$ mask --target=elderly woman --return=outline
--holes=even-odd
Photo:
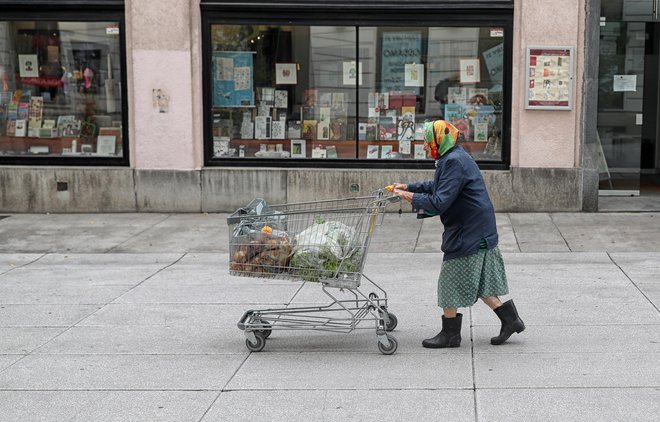
[[[494,210],[478,167],[473,159],[461,146],[456,144],[460,132],[451,124],[441,119],[425,124],[425,148],[436,161],[434,181],[407,184],[393,183],[393,193],[412,204],[415,209],[424,210],[424,216],[440,215],[444,228],[442,247],[444,254],[438,285],[438,305],[443,308],[442,329],[436,336],[423,341],[423,346],[429,348],[460,347],[462,314],[457,312],[457,308],[470,307],[480,298],[494,311],[501,321],[501,330],[498,336],[491,338],[491,345],[503,344],[514,333],[521,333],[526,327],[518,315],[513,299],[502,303],[498,297],[508,293],[508,289],[504,263],[498,247],[498,238]]]

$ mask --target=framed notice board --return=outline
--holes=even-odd
[[[528,46],[526,57],[526,86],[525,109],[556,110],[573,110],[573,82],[574,48],[558,46]]]

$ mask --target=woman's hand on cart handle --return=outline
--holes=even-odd
[[[393,194],[401,198],[402,199],[412,203],[413,197],[413,193],[408,191],[396,188],[393,189]]]
[[[408,189],[408,185],[406,184],[398,183],[394,183],[391,185],[393,189],[399,189],[397,190],[407,191]]]

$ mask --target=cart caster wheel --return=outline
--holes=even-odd
[[[387,325],[386,326],[386,331],[390,332],[394,330],[397,327],[398,323],[398,318],[392,313],[388,313],[389,321]]]
[[[378,342],[378,348],[380,352],[386,355],[391,355],[395,353],[397,349],[398,345],[396,339],[392,336],[388,334],[387,334],[387,339],[389,340],[390,344],[388,347],[384,346],[381,342]]]
[[[265,339],[269,338],[272,333],[272,329],[271,328],[272,326],[265,321],[261,320],[257,320],[253,322],[257,324],[263,325],[268,328],[260,330],[258,330],[255,332],[262,334],[264,338]]]
[[[255,337],[256,339],[256,343],[252,343],[249,339],[246,339],[246,346],[250,351],[254,352],[258,352],[262,351],[265,346],[266,342],[266,340],[263,335],[259,332],[254,332]]]

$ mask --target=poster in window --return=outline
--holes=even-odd
[[[276,63],[276,84],[279,85],[288,84],[293,85],[297,84],[297,63]]]
[[[254,52],[214,52],[212,64],[213,68],[213,76],[214,80],[213,105],[221,107],[229,107],[254,106],[253,72],[253,56]]]
[[[406,65],[411,63],[422,64],[422,31],[383,31],[381,41],[381,90],[383,92],[404,90],[406,86]]]
[[[551,46],[529,46],[527,50],[526,93],[525,108],[530,109],[563,110],[572,110],[573,70],[573,47]]]

